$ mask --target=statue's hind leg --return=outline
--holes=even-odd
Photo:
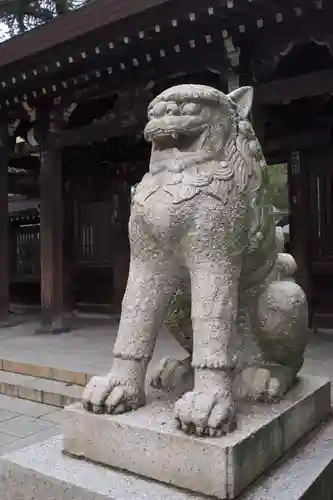
[[[191,318],[191,306],[190,285],[187,273],[183,273],[185,278],[179,280],[176,293],[171,298],[164,323],[171,334],[188,354],[185,358],[181,359],[170,357],[164,357],[154,368],[152,372],[150,382],[152,387],[163,390],[169,390],[193,383],[193,369],[191,365],[193,348],[193,334]]]
[[[303,363],[303,357],[308,337],[308,324],[307,303],[305,295],[301,288],[294,282],[285,280],[271,282],[264,291],[260,293],[256,302],[256,306],[251,313],[252,332],[255,336],[260,353],[259,359],[253,361],[253,365],[244,369],[241,376],[242,395],[251,400],[271,401],[281,399],[294,383],[297,374]]]

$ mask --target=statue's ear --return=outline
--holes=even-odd
[[[253,95],[254,91],[252,86],[245,86],[237,89],[228,94],[228,98],[236,104],[238,110],[238,114],[243,118],[248,118],[250,112],[252,107],[253,101]]]

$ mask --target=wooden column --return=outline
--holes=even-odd
[[[304,150],[302,151],[292,151],[288,163],[289,193],[290,201],[290,245],[291,253],[297,262],[296,282],[302,287],[308,298],[310,323],[312,315],[312,295],[309,264],[309,227],[311,223],[309,216],[310,211],[309,200],[309,177],[308,173],[309,161],[308,156],[312,156],[310,151]]]
[[[0,327],[2,324],[7,327],[7,323],[9,311],[9,230],[8,207],[8,130],[6,124],[0,124]]]
[[[130,187],[127,182],[120,180],[117,186],[116,191],[118,195],[119,205],[118,207],[120,220],[118,222],[118,229],[115,236],[116,246],[114,250],[114,254],[113,283],[114,287],[113,308],[116,313],[120,312],[123,296],[126,288],[128,276],[130,253],[128,233],[128,223],[130,215],[131,202]]]
[[[64,188],[63,209],[64,210],[63,217],[64,222],[63,233],[64,238],[63,241],[63,276],[64,284],[63,282],[64,298],[64,310],[68,315],[72,315],[75,308],[74,285],[74,259],[73,252],[74,230],[74,201],[73,203],[74,196],[68,188],[68,186]]]
[[[41,259],[41,327],[40,332],[61,333],[68,330],[64,324],[63,256],[63,191],[62,168],[62,152],[58,149],[49,149],[41,154],[40,177],[40,192],[41,196],[40,217],[40,237]]]

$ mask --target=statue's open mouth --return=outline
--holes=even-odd
[[[156,151],[162,151],[172,149],[176,149],[181,152],[188,152],[193,151],[198,149],[198,142],[200,139],[200,133],[194,133],[188,134],[172,132],[171,131],[170,135],[163,134],[154,136],[152,140],[153,148]]]
[[[198,143],[205,126],[199,116],[176,116],[168,115],[161,118],[154,118],[149,121],[144,132],[146,140],[152,142],[154,150],[161,151],[169,149],[177,149],[180,151],[192,151],[197,149]]]

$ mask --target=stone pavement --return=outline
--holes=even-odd
[[[306,352],[305,361],[302,370],[305,373],[322,377],[326,377],[330,379],[333,385],[333,331],[320,331],[317,335],[313,335]],[[332,395],[333,393],[333,387],[332,388]],[[332,396],[332,402],[333,400],[333,394]]]
[[[38,318],[31,318],[14,327],[0,329],[0,358],[19,362],[43,365],[70,370],[92,373],[103,373],[109,369],[112,361],[112,350],[117,331],[117,320],[112,318],[75,318],[72,322],[72,331],[59,335],[41,334],[34,334],[39,326]],[[155,353],[155,359],[170,355],[184,355],[184,351],[172,337],[166,332],[162,332],[157,343]]]
[[[2,395],[0,395],[0,456],[50,438],[60,433],[60,425],[62,417],[62,410],[55,409],[54,407]]]
[[[117,322],[116,318],[80,317],[75,318],[72,322],[73,329],[68,333],[57,335],[38,335],[34,333],[39,326],[38,317],[32,317],[16,326],[0,329],[0,358],[19,362],[35,364],[91,373],[105,373],[110,367],[112,359],[112,349],[117,331]],[[333,332],[325,331],[313,336],[306,354],[306,359],[303,370],[310,374],[329,377],[333,382]],[[167,355],[184,356],[185,352],[171,336],[164,329],[158,337],[154,356],[155,360]]]

